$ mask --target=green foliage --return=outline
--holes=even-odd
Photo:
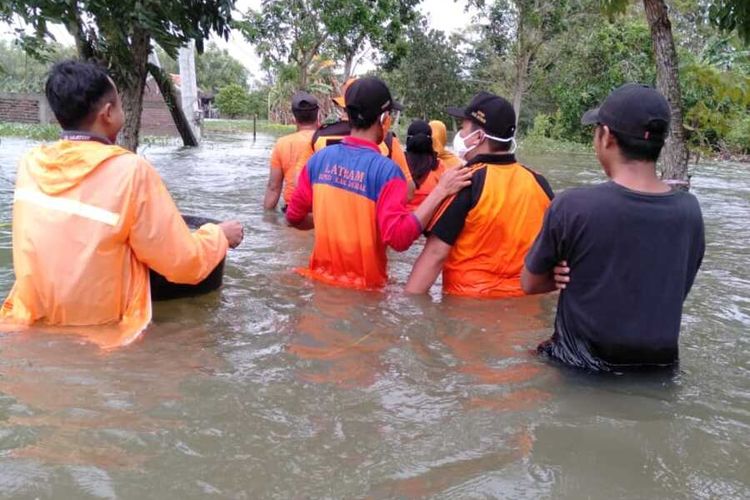
[[[220,89],[231,84],[236,84],[247,87],[249,72],[240,62],[229,54],[227,50],[221,49],[214,43],[209,43],[202,54],[197,54],[195,60],[197,84],[204,92],[216,93]],[[156,51],[163,69],[168,73],[179,74],[179,66],[177,61],[173,59],[161,48],[157,47]]]
[[[248,97],[248,109],[247,107],[248,116],[255,116],[266,121],[268,118],[268,105],[269,87],[265,87],[252,91]]]
[[[4,0],[0,4],[0,21],[21,20],[15,33],[27,52],[40,56],[47,37],[51,37],[50,25],[62,24],[74,39],[79,57],[88,60],[96,60],[106,63],[120,90],[126,115],[125,125],[120,135],[122,144],[132,150],[136,150],[139,138],[141,103],[147,72],[147,61],[154,41],[173,58],[177,56],[178,48],[193,40],[199,53],[203,51],[203,41],[213,33],[228,39],[235,0],[218,0],[207,2],[172,0],[149,1],[135,0]]]
[[[60,127],[55,124],[27,124],[0,122],[0,137],[21,137],[39,141],[53,141],[58,139],[60,134]]]
[[[548,113],[559,113],[556,125],[562,138],[582,142],[590,142],[590,131],[580,126],[580,118],[586,110],[596,106],[614,89],[626,82],[639,82],[653,85],[655,81],[655,70],[651,52],[651,41],[648,27],[642,19],[625,18],[616,23],[601,22],[595,23],[592,18],[582,18],[581,23],[559,40],[550,58],[555,62],[532,76],[541,82],[534,97]]]
[[[750,77],[731,71],[726,71],[700,61],[694,61],[684,66],[681,76],[685,114],[685,126],[691,131],[690,142],[703,150],[717,149],[725,145],[741,144],[734,129],[737,123],[741,124],[750,110]],[[732,140],[723,141],[730,134],[734,134]]]
[[[729,151],[746,155],[750,153],[750,114],[745,114],[745,116],[737,117],[731,125],[730,129],[724,140],[724,144]]]
[[[713,22],[722,29],[726,31],[736,31],[746,44],[750,44],[750,3],[746,0],[712,0],[710,10],[710,17]]]
[[[346,77],[351,70],[357,55],[362,53],[368,46],[391,53],[397,52],[406,25],[416,17],[416,7],[422,0],[265,0],[258,10],[249,10],[242,21],[236,23],[249,42],[253,43],[267,70],[275,71],[286,66],[295,66],[298,70],[298,89],[307,87],[308,70],[317,58],[331,58],[344,64]]]
[[[250,107],[250,97],[247,91],[244,87],[237,84],[231,84],[220,89],[216,97],[215,102],[221,114],[227,117],[234,118],[247,115]]]
[[[44,60],[38,59],[28,54],[18,45],[12,42],[0,40],[0,92],[38,93],[43,92],[49,66],[53,63],[75,57],[75,49],[57,44],[51,43],[44,48]]]
[[[368,45],[375,49],[390,51],[401,43],[406,29],[417,17],[416,7],[422,0],[327,0],[322,20],[330,39],[323,49],[345,65],[345,77],[349,77],[355,57]]]
[[[397,99],[405,105],[406,116],[450,121],[445,112],[446,107],[463,103],[469,99],[471,88],[464,80],[461,73],[461,59],[453,43],[441,31],[429,30],[424,20],[412,27],[407,35],[408,39],[407,51],[395,69],[383,75]]]
[[[98,55],[111,62],[113,57],[127,61],[128,34],[134,27],[145,32],[174,58],[178,49],[189,41],[194,39],[199,52],[203,52],[203,40],[213,33],[228,38],[234,0],[220,0],[212,2],[186,2],[178,0],[162,0],[158,2],[145,2],[141,0],[121,0],[116,2],[104,0],[5,0],[0,6],[0,19],[8,21],[15,17],[22,20],[34,30],[30,33],[21,27],[16,31],[22,43],[26,44],[30,51],[34,51],[37,43],[49,34],[49,26],[54,23],[64,24],[75,39],[81,56],[87,58]]]
[[[295,131],[295,125],[286,125],[270,122],[266,120],[257,119],[254,126],[253,120],[234,119],[236,120],[222,120],[212,120],[204,122],[204,131],[208,134],[225,134],[252,133],[254,128],[258,132],[276,135],[285,135]]]

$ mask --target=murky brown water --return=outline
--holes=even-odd
[[[399,293],[419,248],[392,259],[393,285],[383,293],[360,293],[313,285],[289,270],[306,262],[312,238],[285,227],[281,217],[265,215],[260,207],[272,137],[259,136],[257,143],[245,138],[216,137],[195,151],[163,146],[146,148],[144,154],[156,165],[183,211],[218,218],[237,216],[247,225],[247,241],[228,260],[226,287],[218,295],[157,305],[155,324],[141,342],[108,355],[74,339],[36,334],[0,336],[0,497],[85,498],[542,498],[750,498],[750,167],[734,164],[703,164],[694,169],[694,191],[703,205],[709,242],[707,256],[684,315],[681,374],[673,378],[602,378],[561,371],[538,361],[529,351],[550,333],[554,297],[490,301],[406,297]],[[546,174],[557,190],[600,179],[593,157],[562,155],[540,157],[520,156]],[[0,145],[0,176],[13,180],[18,156],[33,143],[5,138]],[[4,296],[12,282],[9,227],[0,225],[0,291]],[[12,186],[0,180],[0,221],[8,222]]]

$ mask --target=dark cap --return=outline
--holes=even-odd
[[[300,111],[313,110],[318,109],[319,105],[317,99],[312,95],[308,93],[303,91],[298,91],[292,98],[292,111]]]
[[[516,127],[516,117],[515,112],[510,102],[503,98],[494,94],[483,91],[477,94],[466,107],[462,108],[455,107],[447,108],[448,114],[461,119],[468,119],[481,127],[488,135],[503,139],[507,139],[514,136]]]
[[[612,92],[599,107],[586,112],[580,121],[584,125],[602,124],[607,126],[612,130],[635,138],[663,142],[666,138],[669,128],[671,113],[669,104],[664,96],[652,87],[634,83],[630,83],[622,86]]]
[[[360,78],[350,85],[345,94],[346,108],[351,117],[372,120],[384,113],[394,109],[394,103],[390,91],[385,83],[380,79],[373,77],[368,77],[364,78]]]

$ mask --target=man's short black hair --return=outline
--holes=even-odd
[[[352,129],[366,130],[373,126],[379,119],[379,116],[369,119],[362,117],[362,115],[356,115],[356,116],[347,109],[347,113]]]
[[[492,153],[500,153],[509,151],[511,147],[511,142],[505,142],[499,141],[486,137],[486,139],[488,142],[489,148]],[[485,130],[482,127],[472,121],[472,132],[479,130]]]
[[[657,162],[664,145],[663,141],[648,140],[634,137],[610,130],[615,139],[623,157],[632,161],[640,161]]]
[[[99,109],[103,102],[108,99],[112,99],[116,91],[105,69],[94,63],[71,60],[67,60],[54,65],[50,71],[45,87],[46,97],[50,106],[62,128],[66,130],[73,130],[78,129],[85,125]]]
[[[294,110],[292,112],[294,116],[297,123],[301,125],[307,125],[316,123],[318,119],[318,108],[314,108],[314,109]]]

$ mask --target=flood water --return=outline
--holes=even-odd
[[[536,359],[531,350],[551,333],[555,297],[486,301],[449,298],[408,298],[400,292],[419,247],[391,258],[392,283],[384,293],[363,293],[314,285],[291,271],[306,263],[313,237],[286,227],[281,216],[263,214],[261,203],[273,137],[214,137],[198,149],[150,145],[142,153],[155,164],[183,212],[219,218],[238,217],[246,226],[246,242],[229,256],[224,290],[212,296],[157,304],[154,324],[140,342],[107,354],[74,338],[36,334],[0,335],[0,496],[26,498],[517,498],[749,498],[750,488],[750,165],[702,163],[693,169],[694,191],[703,206],[707,229],[707,255],[683,317],[680,373],[673,377],[596,377],[552,367]],[[602,179],[592,155],[531,156],[528,151],[520,157],[548,177],[556,191]],[[0,292],[5,296],[12,283],[9,219],[13,185],[0,180]],[[12,182],[18,157],[32,142],[5,138],[0,145],[0,176]]]

